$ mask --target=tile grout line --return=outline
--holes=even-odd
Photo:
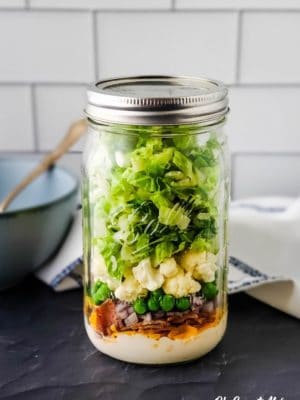
[[[87,85],[88,82],[69,82],[41,81],[1,81],[0,79],[0,87],[3,86],[24,86],[33,85],[31,84],[38,86],[57,86],[61,87],[66,86],[78,86]]]
[[[176,0],[171,0],[171,7],[165,8],[100,8],[84,7],[80,8],[70,7],[32,7],[30,4],[30,0],[25,0],[25,7],[30,9],[30,11],[35,12],[49,12],[60,13],[58,12],[67,13],[69,12],[74,13],[90,12],[119,13],[139,13],[143,12],[146,13],[150,12],[159,13],[166,13],[171,11],[173,3],[176,11],[183,13],[196,13],[194,12],[204,13],[208,12],[225,13],[230,12],[230,13],[242,11],[243,12],[263,13],[267,12],[274,13],[281,13],[279,12],[287,13],[291,12],[292,13],[296,12],[300,13],[300,8],[284,8],[280,9],[268,8],[261,8],[257,9],[247,8],[228,7],[210,8],[178,8],[175,6]],[[0,7],[0,12],[18,12],[24,10],[24,7]]]
[[[31,83],[30,85],[31,99],[31,108],[33,133],[34,142],[34,146],[35,152],[38,152],[39,150],[39,140],[37,128],[37,118],[36,99],[36,88],[34,83]]]
[[[255,151],[251,152],[247,151],[231,151],[230,155],[235,157],[244,156],[258,156],[285,157],[300,157],[300,152],[299,150],[297,151],[291,151],[279,152],[275,151],[271,152]],[[0,154],[5,153],[24,153],[24,154],[28,153],[28,154],[32,153],[43,154],[48,152],[48,150],[40,150],[36,151],[32,150],[1,150],[0,148]],[[73,150],[68,153],[72,154],[80,154],[83,152],[80,150]]]
[[[243,12],[239,10],[238,15],[238,21],[237,34],[236,47],[236,51],[235,76],[235,80],[238,85],[240,82],[240,78],[242,55],[242,40],[243,16]]]
[[[98,80],[99,70],[98,44],[97,27],[97,13],[96,11],[92,11],[92,34],[93,46],[94,70],[94,74],[95,82],[99,81]]]
[[[268,152],[269,151],[256,151],[238,150],[236,151],[232,151],[232,155],[233,153],[235,157],[251,157],[255,156],[264,157],[299,157],[300,155],[300,151],[298,150],[294,151],[296,150],[276,151],[276,150]]]
[[[136,13],[145,12],[153,12],[155,13],[160,12],[164,13],[169,12],[173,9],[171,8],[162,8],[162,9],[154,7],[150,9],[144,8],[138,8],[134,9],[126,8],[92,8],[86,7],[79,8],[69,7],[32,7],[29,2],[29,0],[25,0],[26,2],[26,8],[30,9],[31,12],[80,12],[102,12],[113,13],[111,12],[119,13],[138,12]],[[218,8],[179,8],[175,7],[176,11],[184,13],[192,13],[197,12],[201,13],[210,12],[236,12],[263,13],[267,12],[274,13],[293,13],[295,12],[300,13],[300,7],[288,8],[246,8],[236,8],[238,7],[226,8],[222,7]],[[0,11],[11,12],[18,12],[24,10],[24,7],[0,7]],[[171,0],[175,4],[176,0]],[[27,1],[30,6],[27,7]]]
[[[274,157],[300,157],[300,151],[290,151],[280,152],[274,151],[270,152],[258,151],[232,151],[229,156],[234,158],[235,159],[241,156],[247,156]],[[1,150],[0,148],[0,155],[3,154],[25,154],[23,155],[35,153],[36,154],[44,154],[48,153],[48,150],[46,150],[38,149],[37,151],[33,150]],[[68,153],[69,154],[81,154],[83,150],[73,150]],[[234,162],[233,165],[234,167]]]
[[[25,156],[38,155],[42,155],[49,154],[49,151],[51,151],[51,149],[47,150],[36,150],[38,151],[32,150],[0,150],[0,157],[4,155],[20,155]],[[82,155],[82,151],[75,151],[74,150],[66,153],[66,157],[68,155]]]
[[[248,88],[267,88],[265,89],[274,88],[299,88],[300,86],[300,82],[285,82],[287,83],[281,82],[269,82],[271,83],[264,82],[258,83],[260,82],[255,82],[251,83],[243,82],[244,83],[238,82],[240,83],[227,84],[228,87]]]
[[[30,0],[25,0],[25,9],[29,9],[33,12],[61,12],[65,13],[72,12],[105,12],[109,13],[113,12],[117,13],[140,12],[170,12],[173,8],[182,13],[192,13],[197,12],[202,13],[209,12],[236,12],[263,13],[267,12],[274,13],[293,13],[295,12],[300,13],[300,7],[287,7],[277,8],[267,7],[263,8],[231,7],[223,7],[211,8],[205,7],[177,8],[176,4],[176,0],[171,0],[171,8],[132,8],[109,8],[77,7],[43,7],[37,6],[35,7],[30,5]],[[18,12],[24,10],[24,7],[0,7],[0,12],[4,11],[7,12]]]

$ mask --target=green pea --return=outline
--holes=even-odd
[[[172,310],[174,308],[175,304],[175,298],[171,295],[165,294],[167,295],[162,296],[160,300],[160,305],[163,311],[168,312]]]
[[[176,299],[176,306],[178,310],[183,311],[184,311],[190,308],[191,302],[190,304],[190,299],[187,297],[184,297]]]
[[[147,305],[145,299],[141,298],[137,298],[139,299],[136,299],[133,305],[134,311],[138,314],[145,314],[147,311]]]
[[[208,300],[212,300],[218,293],[218,289],[215,282],[209,282],[207,283],[203,283],[202,286],[202,293],[204,297]]]
[[[160,300],[154,297],[150,297],[148,300],[147,304],[150,311],[154,312],[158,311],[160,307],[159,301]]]
[[[100,282],[100,284],[99,285],[98,282],[95,285],[92,295],[93,300],[96,305],[98,305],[103,302],[108,298],[110,297],[111,293],[110,289],[109,288],[106,283]]]
[[[156,290],[152,292],[151,291],[150,297],[157,299],[159,301],[160,299],[164,294],[163,290],[160,288]]]

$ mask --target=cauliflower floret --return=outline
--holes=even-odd
[[[174,297],[179,298],[191,294],[195,293],[199,291],[201,287],[200,283],[192,278],[191,273],[187,272],[185,273],[182,268],[178,268],[178,273],[174,276],[165,280],[163,287],[164,291],[168,294],[172,294]]]
[[[217,268],[216,264],[209,262],[196,266],[196,267],[193,272],[193,277],[196,279],[201,280],[205,282],[213,282],[215,279],[215,273],[217,269]]]
[[[147,296],[147,292],[133,276],[128,276],[115,291],[115,296],[122,301],[124,301],[131,302],[135,300],[139,297]]]
[[[190,250],[182,254],[180,258],[180,264],[184,269],[192,274],[195,279],[204,281],[205,282],[210,282],[214,281],[215,277],[215,273],[217,269],[216,262],[217,257],[213,253],[207,252],[199,252]]]
[[[175,276],[178,272],[178,267],[175,259],[172,257],[173,258],[168,258],[163,260],[163,262],[161,262],[159,269],[160,269],[160,273],[167,278],[169,278]]]
[[[198,251],[189,250],[180,254],[179,259],[180,266],[186,271],[189,272],[193,272],[194,269],[197,265],[205,260],[203,257],[204,253],[196,252]]]
[[[115,290],[120,284],[120,281],[110,276],[107,270],[107,269],[104,258],[103,257],[98,251],[94,251],[92,256],[91,259],[91,272],[95,281],[96,280],[98,279],[102,282],[106,283],[111,290]]]
[[[142,286],[143,287],[151,291],[153,291],[161,287],[164,281],[164,277],[162,275],[159,270],[152,267],[151,262],[149,258],[142,260],[137,266],[132,269],[133,274],[135,278]]]

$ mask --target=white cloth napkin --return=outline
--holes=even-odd
[[[266,282],[256,286],[247,287],[247,293],[254,297],[300,319],[300,265],[299,261],[300,255],[300,198],[273,197],[271,198],[254,198],[233,203],[230,212],[230,253],[248,265],[252,266],[269,278]],[[235,269],[230,266],[229,280],[235,275]]]
[[[300,318],[300,268],[299,264],[300,242],[300,199],[282,198],[255,198],[232,203],[230,214],[230,254],[235,255],[230,257],[229,276],[229,293],[245,291],[252,296],[268,304],[294,316]],[[36,276],[56,291],[61,291],[82,287],[82,260],[80,256],[82,252],[81,214],[79,211],[74,220],[73,225],[60,251],[47,265],[37,271]]]

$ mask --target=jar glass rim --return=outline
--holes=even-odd
[[[166,137],[189,136],[204,134],[211,131],[213,129],[218,129],[224,126],[228,117],[223,116],[222,120],[219,120],[213,124],[209,125],[203,125],[199,123],[182,124],[162,125],[157,124],[153,125],[139,125],[137,124],[133,125],[114,123],[97,122],[92,119],[87,118],[88,124],[97,130],[102,128],[102,132],[118,135],[133,136],[139,136],[143,133],[147,133],[151,137]],[[153,131],[149,132],[152,127]]]

